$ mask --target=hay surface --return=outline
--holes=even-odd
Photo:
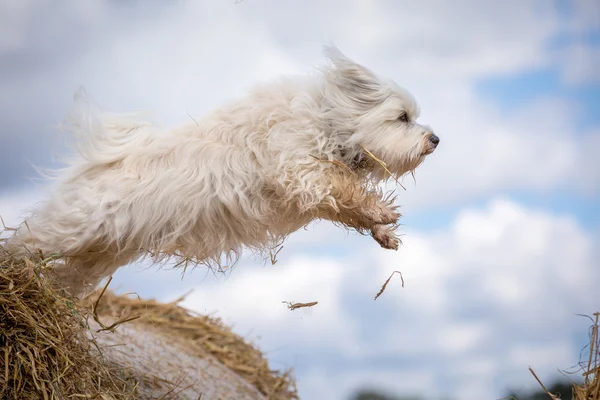
[[[187,353],[169,339],[141,325],[122,324],[113,332],[99,332],[95,339],[105,360],[120,366],[134,376],[136,383],[136,398],[145,399],[161,399],[198,400],[200,396],[202,400],[232,399],[241,400],[266,400],[265,396],[238,375],[211,356],[199,357]],[[90,334],[102,328],[94,321],[90,321]]]
[[[290,371],[281,371],[269,369],[268,361],[261,351],[236,334],[219,319],[196,314],[177,305],[183,298],[167,304],[151,300],[144,300],[134,297],[118,296],[107,290],[100,298],[96,310],[99,319],[108,318],[108,321],[123,320],[138,317],[122,326],[138,326],[166,338],[172,344],[180,347],[183,352],[203,358],[213,357],[225,366],[236,373],[253,386],[263,395],[272,399],[298,399],[295,383]],[[88,304],[90,307],[100,294],[98,290],[90,296]]]
[[[91,301],[77,302],[67,297],[53,284],[51,270],[52,260],[34,260],[14,261],[0,245],[0,399],[103,399],[107,400],[134,399],[226,399],[298,399],[291,372],[272,371],[262,353],[233,332],[218,319],[192,314],[174,303],[167,304],[104,293],[98,304],[97,315],[92,315]],[[137,320],[127,322],[107,330],[103,328],[120,321],[122,315],[140,316]],[[94,300],[98,297],[96,293],[88,298]]]

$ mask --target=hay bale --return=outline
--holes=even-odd
[[[263,400],[267,398],[253,386],[213,357],[209,356],[200,357],[190,354],[164,336],[138,325],[122,324],[113,332],[104,331],[95,334],[95,340],[106,361],[119,366],[136,385],[136,399],[151,399],[164,398],[197,400],[201,394],[203,399],[222,399]],[[102,328],[94,321],[90,321],[90,333]]]
[[[193,314],[174,303],[163,304],[150,300],[134,299],[106,292],[96,301],[79,302],[68,297],[54,284],[51,271],[52,259],[35,258],[16,261],[0,247],[0,399],[44,399],[93,398],[110,400],[131,399],[216,399],[225,398],[248,399],[298,399],[291,372],[271,371],[263,354],[216,319]],[[123,323],[124,313],[140,318]],[[96,300],[101,294],[97,292],[88,299]]]
[[[94,308],[103,325],[107,325],[124,320],[135,319],[117,328],[130,327],[135,333],[165,339],[172,346],[180,348],[182,352],[213,363],[217,363],[232,371],[256,389],[259,393],[268,398],[279,399],[298,399],[295,384],[290,371],[279,371],[270,369],[266,358],[261,351],[236,334],[219,319],[196,314],[179,306],[182,297],[171,303],[160,303],[154,300],[146,300],[124,296],[117,296],[109,291],[103,292],[97,291],[89,297],[89,307]]]

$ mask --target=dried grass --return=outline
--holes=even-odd
[[[0,246],[0,354],[0,399],[62,399],[71,398],[126,399],[135,398],[135,382],[130,381],[127,376],[104,362],[87,336],[86,312],[80,305],[66,297],[56,287],[50,278],[46,277],[51,260],[39,260],[35,262],[28,260],[17,262],[8,257]]]
[[[309,308],[314,306],[318,304],[318,301],[316,301],[305,303],[297,303],[285,301],[282,302],[285,304],[287,304],[288,308],[292,311],[301,308]]]
[[[268,399],[298,399],[295,383],[290,371],[283,372],[271,370],[266,359],[261,352],[234,333],[218,319],[194,314],[177,305],[183,298],[167,304],[115,295],[109,291],[98,291],[81,303],[68,297],[52,281],[52,259],[33,258],[15,262],[0,245],[0,399],[93,399],[114,400],[142,398],[138,389],[151,377],[140,376],[127,365],[118,365],[104,358],[88,323],[91,317],[102,331],[118,330],[121,323],[138,325],[163,335],[171,342],[179,344],[182,352],[199,357],[210,355],[253,386]],[[177,399],[180,388],[175,383],[171,392],[162,395],[161,399]],[[104,325],[102,320],[118,316],[115,323]]]
[[[600,400],[600,341],[599,324],[600,312],[596,312],[594,315],[593,324],[590,329],[589,355],[587,358],[587,362],[582,365],[582,375],[584,379],[583,384],[573,384],[573,390],[574,398],[577,400]]]
[[[405,191],[406,189],[400,182],[396,176],[387,168],[387,164],[382,160],[377,157],[371,152],[363,146],[361,145],[363,149],[367,154],[370,157],[382,167],[396,182],[399,186],[400,185]]]
[[[393,271],[388,278],[384,283],[377,294],[375,295],[374,300],[374,301],[383,294],[384,291],[386,290],[387,286],[394,274],[398,273],[400,276],[403,289],[404,287],[404,280],[401,272],[399,271]]]

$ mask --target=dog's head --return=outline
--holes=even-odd
[[[332,137],[343,149],[350,162],[363,156],[375,157],[384,162],[388,170],[398,177],[413,170],[421,164],[426,156],[434,152],[440,140],[429,127],[416,122],[419,115],[419,110],[415,100],[409,92],[399,87],[396,83],[379,78],[371,71],[346,57],[336,47],[326,47],[325,52],[333,65],[324,71],[325,77],[323,90],[324,102],[323,107],[324,122],[331,131]],[[382,179],[387,171],[370,162],[373,167],[373,174]]]

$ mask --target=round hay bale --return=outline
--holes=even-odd
[[[218,319],[194,314],[177,305],[178,301],[166,304],[124,296],[118,296],[108,291],[97,291],[81,302],[68,297],[53,283],[51,269],[53,259],[34,258],[15,261],[0,245],[0,399],[64,399],[71,398],[116,400],[129,399],[298,399],[292,372],[271,370],[265,357],[259,350],[236,334]]]

